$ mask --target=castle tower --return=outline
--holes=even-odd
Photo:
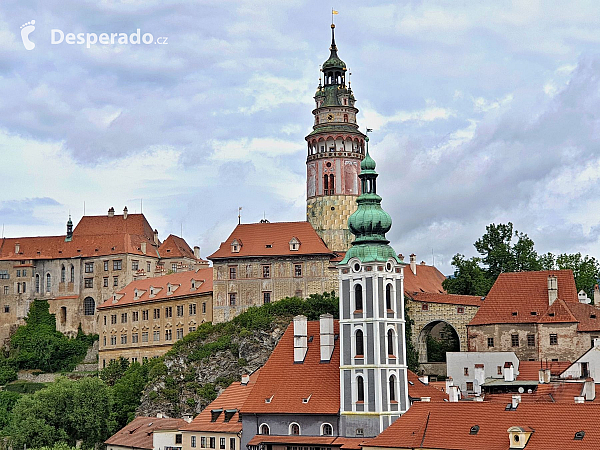
[[[367,143],[367,153],[361,164],[360,182],[362,194],[357,198],[358,209],[349,217],[348,226],[356,238],[339,266],[340,294],[340,319],[341,351],[340,356],[341,434],[347,437],[366,436],[376,436],[409,408],[405,338],[403,270],[405,263],[398,258],[384,235],[391,229],[391,218],[381,207],[381,198],[376,192],[376,181],[375,162],[368,154],[368,138],[364,138]]]
[[[350,82],[346,83],[346,64],[338,57],[334,33],[335,26],[331,24],[332,40],[329,59],[322,66],[322,76],[315,97],[316,107],[313,111],[314,119],[313,131],[305,138],[308,145],[307,170],[307,219],[332,251],[347,251],[353,238],[347,227],[348,218],[356,210],[356,198],[359,194],[358,177],[360,170],[360,162],[364,156],[364,143],[365,135],[359,131],[356,116],[355,99],[350,86]]]

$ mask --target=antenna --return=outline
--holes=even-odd
[[[143,200],[144,199],[140,198],[140,212],[142,215],[143,211]]]
[[[2,239],[4,239],[4,222],[2,225]]]
[[[180,237],[184,238],[183,237],[183,225],[181,221],[181,232]]]
[[[85,217],[85,200],[83,203],[83,214]]]
[[[241,215],[242,207],[238,207],[238,224],[241,224]]]

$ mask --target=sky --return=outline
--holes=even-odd
[[[517,230],[529,234],[539,252],[579,252],[600,258],[600,2],[594,1],[347,1],[333,6],[319,1],[33,0],[1,0],[0,11],[0,219],[5,237],[64,234],[69,213],[76,224],[83,214],[104,215],[110,207],[143,213],[164,240],[170,233],[183,236],[191,246],[200,245],[203,258],[215,251],[237,225],[238,207],[242,207],[242,222],[306,220],[306,135],[312,130],[314,95],[318,83],[319,65],[329,57],[331,6],[340,12],[335,18],[337,52],[349,67],[361,130],[372,128],[370,150],[379,170],[378,191],[394,223],[388,237],[396,251],[436,265],[444,274],[452,274],[451,258],[457,253],[475,256],[473,244],[488,224],[512,222]],[[117,33],[114,44],[60,42],[60,35]],[[152,43],[118,43],[119,33],[134,34],[152,34]],[[35,28],[24,30],[36,47],[27,51],[22,40],[23,25]]]

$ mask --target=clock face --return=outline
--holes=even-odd
[[[328,114],[327,119],[328,121],[332,121],[334,119],[334,115],[332,114]]]

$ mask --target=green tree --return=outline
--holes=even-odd
[[[480,259],[475,257],[467,260],[464,255],[456,254],[452,260],[452,265],[456,268],[453,276],[446,278],[442,283],[443,288],[450,294],[473,295],[483,296],[487,294],[493,284],[493,280],[488,275],[484,269],[479,266]]]
[[[100,371],[99,376],[108,386],[112,386],[125,374],[129,367],[129,363],[128,359],[121,357],[115,360],[111,360],[107,366]]]
[[[412,328],[414,325],[414,320],[410,317],[408,308],[405,301],[404,315],[405,323],[405,337],[406,345],[407,363],[408,369],[414,372],[418,372],[419,363],[418,352],[413,342],[412,337]]]
[[[556,264],[559,269],[568,269],[572,270],[574,275],[577,291],[584,290],[587,294],[591,299],[593,296],[594,285],[597,284],[600,277],[600,265],[595,258],[588,256],[582,257],[581,253],[577,253],[573,254],[559,254],[556,259]]]
[[[118,429],[122,428],[135,417],[135,412],[140,403],[144,388],[147,383],[150,364],[146,363],[142,365],[137,362],[133,362],[126,370],[120,378],[116,379],[111,389],[114,401],[112,415]]]
[[[15,392],[7,391],[0,391],[0,430],[4,429],[8,424],[10,420],[12,409],[13,411],[14,406],[21,395]]]

